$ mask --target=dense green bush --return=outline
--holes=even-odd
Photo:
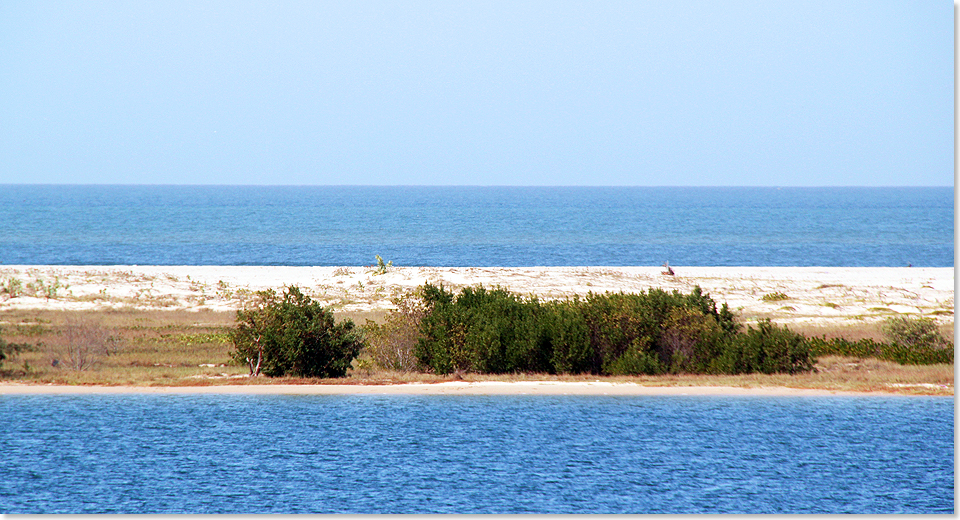
[[[937,333],[933,320],[891,320],[883,329],[896,342],[880,343],[870,340],[810,339],[765,320],[743,331],[726,305],[720,307],[698,287],[688,294],[653,289],[636,294],[614,293],[596,294],[545,303],[534,297],[522,297],[500,288],[469,287],[458,294],[427,283],[418,290],[419,305],[415,315],[407,312],[403,337],[421,369],[443,374],[461,370],[483,373],[533,372],[574,374],[587,373],[610,375],[652,375],[668,373],[798,373],[812,370],[816,356],[830,354],[885,359],[903,364],[953,363],[953,344]]]
[[[675,291],[671,292],[655,289],[636,294],[617,293],[589,294],[584,300],[574,299],[572,304],[584,318],[589,332],[589,342],[593,349],[593,361],[590,371],[594,373],[634,373],[653,374],[667,372],[703,372],[725,337],[737,333],[738,326],[725,304],[718,312],[715,302],[697,287],[689,294],[685,295]],[[619,361],[626,354],[627,360]]]
[[[471,371],[485,373],[499,373],[524,371],[541,372],[552,372],[550,342],[544,335],[544,309],[536,298],[525,299],[500,288],[489,290],[482,287],[466,288],[457,296],[444,289],[428,284],[421,289],[427,311],[421,322],[419,339],[415,352],[420,363],[438,373],[449,373],[455,371]]]
[[[301,292],[299,288],[290,286],[280,295],[272,290],[258,292],[256,301],[250,307],[237,311],[237,327],[232,333],[232,339],[236,348],[234,359],[249,366],[252,375],[265,374],[272,377],[288,375],[303,377],[343,377],[362,346],[362,338],[352,321],[348,320],[336,324],[332,313]]]
[[[541,305],[542,314],[540,323],[542,327],[542,345],[550,354],[551,373],[570,373],[575,374],[592,372],[595,362],[594,349],[590,341],[588,324],[582,312],[568,301],[545,303]]]
[[[729,337],[720,354],[712,364],[713,372],[734,374],[760,372],[768,374],[775,373],[798,373],[812,370],[814,361],[806,338],[784,327],[777,326],[768,320],[761,320],[756,328],[748,327],[747,332]]]
[[[603,373],[610,375],[653,375],[665,373],[668,369],[661,361],[660,356],[651,349],[651,342],[647,336],[633,341],[622,354],[616,359],[606,363]]]
[[[465,288],[459,295],[429,284],[421,288],[424,306],[415,353],[420,365],[440,374],[456,371],[471,371],[485,373],[527,372],[617,374],[652,374],[689,372],[702,373],[718,370],[715,361],[728,347],[741,345],[730,340],[739,333],[739,326],[725,304],[719,311],[713,300],[698,288],[688,295],[655,289],[639,294],[610,293],[589,295],[564,301],[542,302],[533,297],[521,297],[500,288],[489,290],[482,287]],[[777,360],[772,355],[762,367],[774,367]],[[796,370],[795,365],[784,365],[783,371]]]

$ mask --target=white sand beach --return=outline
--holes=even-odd
[[[804,323],[823,325],[878,321],[896,314],[931,317],[943,323],[953,323],[955,282],[953,268],[879,267],[695,267],[673,266],[675,275],[664,275],[662,267],[537,267],[509,268],[463,267],[393,267],[378,275],[373,267],[175,266],[0,266],[0,311],[7,309],[93,310],[117,308],[235,311],[257,291],[297,284],[311,296],[341,312],[383,310],[394,307],[390,299],[428,282],[452,289],[481,284],[486,287],[500,286],[521,294],[550,299],[610,291],[637,292],[653,288],[690,292],[696,285],[748,321],[768,317],[781,324]],[[19,294],[11,294],[11,287],[20,286]]]

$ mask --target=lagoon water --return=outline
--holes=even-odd
[[[0,396],[0,447],[0,513],[808,513],[954,513],[954,411],[951,397],[786,397],[385,396],[124,395]]]
[[[631,265],[752,266],[954,266],[954,188],[766,188],[572,187],[142,186],[0,185],[0,264],[95,265],[372,265],[377,254],[402,266],[627,266]]]

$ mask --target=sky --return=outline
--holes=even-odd
[[[954,4],[943,1],[784,0],[780,1],[427,1],[143,1],[0,1],[0,183],[322,185],[852,186],[954,186]]]

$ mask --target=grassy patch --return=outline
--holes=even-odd
[[[762,301],[771,302],[775,302],[787,300],[790,298],[785,294],[781,292],[777,291],[772,293],[764,294],[761,298]]]
[[[11,310],[0,313],[0,322],[42,324],[42,328],[5,328],[5,340],[36,345],[35,349],[5,361],[0,376],[6,379],[13,378],[29,382],[67,384],[123,384],[146,385],[160,383],[173,383],[198,374],[245,373],[244,367],[203,367],[199,365],[219,365],[229,363],[233,347],[226,336],[234,324],[234,313],[171,311],[142,311],[124,309],[104,311],[61,311]],[[70,344],[70,333],[78,322],[105,332],[104,350],[96,350],[96,362],[81,370],[74,370],[63,360]]]

